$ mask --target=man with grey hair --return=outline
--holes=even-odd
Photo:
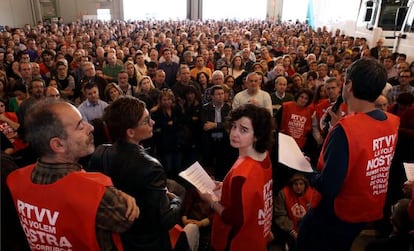
[[[86,173],[77,162],[81,158],[94,152],[93,128],[90,124],[83,120],[78,110],[70,104],[59,100],[49,99],[36,104],[28,115],[26,131],[29,144],[39,153],[40,157],[36,163],[12,172],[7,179],[7,184],[10,189],[17,212],[22,226],[25,231],[30,246],[45,249],[101,250],[121,250],[122,246],[118,233],[126,231],[138,217],[139,209],[132,197],[113,187],[111,178],[99,173]],[[35,216],[35,212],[43,212],[39,215]],[[37,226],[42,226],[42,233]],[[46,236],[37,238],[33,236]]]
[[[202,103],[205,104],[206,104],[211,101],[211,97],[210,95],[212,86],[217,85],[223,85],[224,83],[224,74],[223,72],[219,70],[215,70],[212,74],[211,84],[210,87],[205,89],[203,98]]]
[[[268,92],[261,90],[261,86],[260,75],[255,72],[248,74],[246,81],[247,89],[240,92],[236,94],[233,100],[232,108],[235,109],[239,107],[244,104],[254,104],[261,107],[266,108],[273,115],[273,109],[272,105],[271,98]]]

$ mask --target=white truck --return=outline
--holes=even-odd
[[[384,45],[390,48],[393,52],[406,53],[409,62],[414,61],[414,0],[362,0],[360,4],[355,30],[353,36],[364,37],[369,41],[370,48],[374,47],[376,43],[379,39],[383,39]]]

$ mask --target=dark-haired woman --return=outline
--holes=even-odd
[[[217,199],[210,193],[201,194],[202,199],[207,201],[215,212],[212,227],[212,248],[217,251],[228,250],[261,251],[266,250],[267,244],[272,238],[271,230],[272,210],[272,169],[268,151],[272,142],[272,116],[268,110],[251,104],[241,106],[230,113],[231,128],[230,133],[230,144],[239,151],[239,157],[224,179],[223,183],[218,183],[216,189],[222,188],[221,197]]]

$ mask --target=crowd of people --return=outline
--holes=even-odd
[[[58,244],[62,248],[97,250],[119,250],[119,245],[129,250],[209,250],[211,246],[216,250],[263,250],[270,243],[292,250],[348,250],[356,236],[370,222],[383,235],[393,232],[388,220],[395,203],[407,196],[401,189],[411,189],[401,168],[403,162],[413,161],[414,123],[414,62],[407,62],[407,55],[392,52],[379,41],[370,49],[365,38],[348,36],[339,30],[330,33],[325,27],[315,29],[302,22],[275,23],[257,20],[243,21],[88,21],[65,24],[60,18],[60,23],[29,25],[19,28],[7,27],[0,35],[0,124],[2,161],[11,155],[20,172],[13,172],[8,181],[23,227],[45,231],[31,224],[29,209],[40,203],[38,210],[47,211],[49,222],[45,226],[53,229],[59,214],[79,214],[64,207],[66,203],[50,190],[47,196],[57,201],[49,205],[56,212],[48,211],[48,202],[36,195],[46,184],[62,194],[75,181],[79,183],[74,192],[89,195],[82,199],[67,195],[74,207],[87,202],[84,229],[71,224],[66,232],[48,233],[61,240],[43,242],[41,238],[31,237],[30,248]],[[277,163],[277,131],[290,135],[309,159],[317,175],[305,175]],[[198,160],[216,181],[222,195],[219,201],[209,194],[199,194],[177,174]],[[72,220],[73,216],[58,222],[56,228],[61,229]],[[96,176],[82,171],[82,167],[86,169],[106,174]],[[358,209],[349,208],[349,203],[362,204]],[[355,196],[359,189],[373,192]],[[9,239],[8,250],[13,250],[13,238]],[[27,178],[25,187],[18,185],[22,178]],[[83,241],[80,235],[81,231],[89,233]],[[404,210],[414,210],[406,202]],[[386,183],[380,178],[390,176]],[[172,229],[179,230],[175,238]]]

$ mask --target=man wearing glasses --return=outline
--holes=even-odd
[[[404,69],[406,70],[402,70],[399,74],[399,85],[394,86],[389,92],[387,96],[388,96],[389,104],[393,104],[396,103],[397,97],[402,93],[410,93],[414,95],[414,87],[410,85],[411,75],[411,71],[408,69]]]

